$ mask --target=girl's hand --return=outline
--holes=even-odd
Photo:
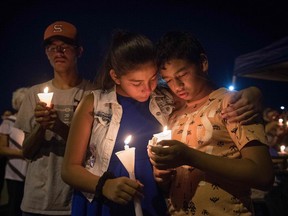
[[[112,179],[108,179],[105,183],[103,187],[103,195],[110,200],[116,203],[120,204],[125,205],[134,199],[134,197],[143,198],[143,184],[136,180],[131,180],[130,178],[126,177],[117,177],[119,178]]]
[[[222,110],[222,118],[227,119],[229,123],[238,122],[243,125],[258,122],[259,118],[262,114],[262,99],[263,99],[261,91],[257,88],[255,87],[251,87],[234,93],[229,102],[229,106],[226,108]]]

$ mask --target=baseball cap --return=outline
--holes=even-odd
[[[73,45],[79,45],[79,40],[77,28],[72,24],[68,22],[64,21],[56,21],[48,26],[45,31],[44,34],[44,46],[48,45],[49,44],[54,40],[60,40],[66,43]]]

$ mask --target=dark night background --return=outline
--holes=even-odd
[[[105,50],[108,45],[113,29],[120,28],[145,34],[155,43],[161,35],[170,30],[189,30],[198,37],[206,49],[209,61],[209,73],[213,80],[220,86],[227,86],[231,83],[235,58],[243,54],[257,50],[288,35],[288,21],[287,8],[284,1],[274,0],[261,0],[221,1],[163,0],[114,1],[110,0],[103,1],[49,0],[44,1],[38,0],[12,0],[0,2],[0,77],[0,112],[11,108],[11,101],[12,93],[16,88],[33,85],[50,79],[53,72],[41,45],[45,28],[55,20],[66,20],[76,25],[80,33],[84,48],[84,54],[79,61],[79,70],[85,78],[93,80],[102,60]],[[287,102],[288,82],[267,81],[249,78],[238,78],[236,88],[240,89],[253,85],[258,87],[262,90],[264,97],[264,105],[279,109],[280,105],[288,106]]]

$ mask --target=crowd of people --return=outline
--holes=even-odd
[[[264,109],[263,113],[263,117],[265,128],[265,130],[270,148],[270,154],[273,156],[277,156],[282,153],[288,153],[288,147],[287,150],[288,144],[288,114],[285,110],[284,106],[282,112],[279,112],[277,109],[268,107],[269,108]]]
[[[77,63],[84,51],[77,28],[71,23],[64,21],[56,21],[45,28],[43,45],[47,57],[53,69],[53,79],[30,87],[25,94],[25,98],[19,102],[12,123],[8,123],[10,117],[4,117],[0,129],[0,150],[5,147],[6,153],[1,150],[1,157],[8,158],[6,171],[11,169],[10,161],[19,160],[23,163],[22,178],[11,179],[5,176],[9,190],[9,213],[11,205],[14,210],[9,215],[37,216],[50,215],[73,215],[78,216],[103,215],[126,215],[147,216],[156,215],[253,215],[253,206],[249,195],[252,187],[267,191],[272,186],[274,179],[272,162],[269,151],[264,125],[258,118],[261,113],[261,100],[254,100],[262,97],[260,90],[252,87],[236,92],[231,92],[224,88],[218,88],[208,76],[208,58],[202,44],[189,32],[169,32],[162,37],[157,44],[153,44],[149,38],[141,34],[117,29],[114,33],[101,70],[97,75],[94,83],[86,80],[79,72]],[[132,134],[133,138],[129,145],[135,148],[135,181],[130,175],[115,153],[123,151],[125,136]],[[151,147],[148,142],[154,134],[162,131],[164,126],[168,126],[172,131],[172,139],[163,141]],[[39,99],[38,95],[47,87],[53,94],[51,105]],[[135,200],[140,201],[140,211],[135,209]]]

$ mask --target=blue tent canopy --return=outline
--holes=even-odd
[[[236,81],[236,77],[245,77],[261,79],[288,82],[288,36],[280,40],[273,43],[268,46],[256,51],[242,55],[236,58],[234,68],[233,83],[237,82]]]

